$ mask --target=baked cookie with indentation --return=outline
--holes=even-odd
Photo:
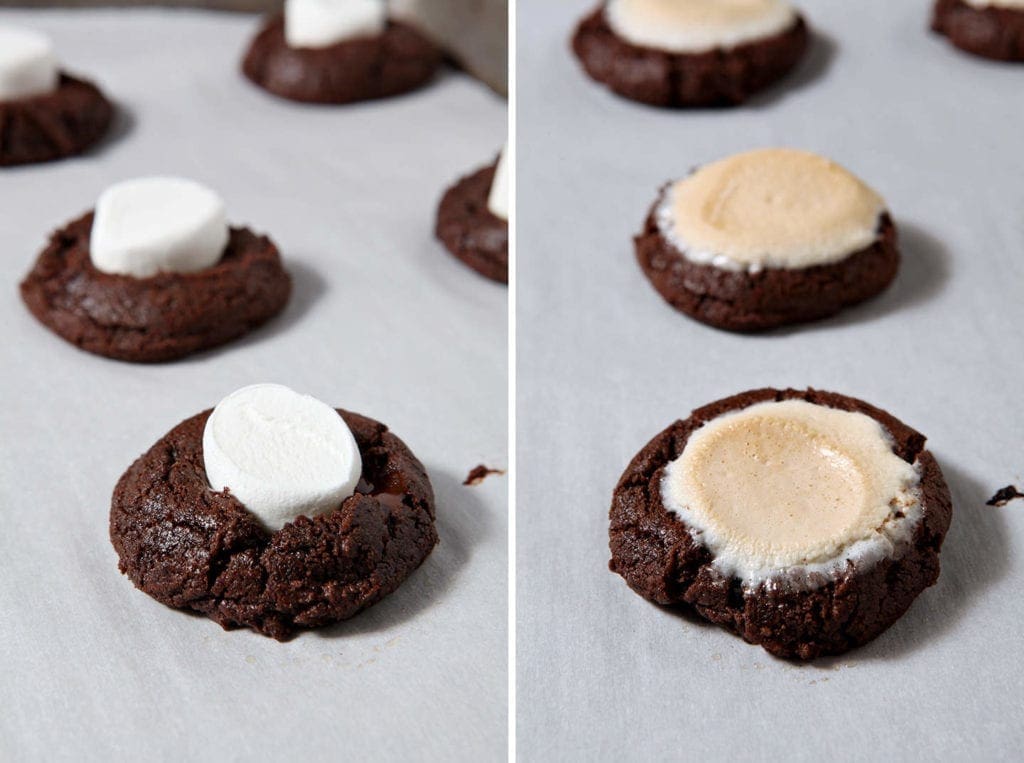
[[[611,570],[621,575],[635,592],[656,603],[690,610],[780,657],[807,659],[844,652],[872,640],[892,625],[939,576],[939,553],[952,516],[951,496],[937,462],[925,446],[925,437],[886,412],[857,399],[822,391],[760,389],[733,396],[700,408],[655,436],[633,459],[616,486],[610,512]]]
[[[110,538],[119,558],[119,568],[141,590],[163,604],[204,614],[227,629],[244,627],[282,641],[301,629],[316,628],[350,618],[395,590],[425,559],[437,543],[434,498],[427,472],[408,447],[383,424],[277,385],[261,384],[235,391],[214,408],[185,420],[157,442],[126,471],[114,490],[110,514]]]
[[[786,76],[802,58],[809,44],[809,31],[803,16],[783,0],[607,0],[581,22],[573,35],[572,48],[588,75],[622,97],[650,105],[670,108],[738,105]]]
[[[650,210],[642,231],[634,240],[637,261],[655,288],[670,305],[705,324],[732,331],[753,332],[824,318],[881,293],[896,278],[900,260],[895,226],[882,198],[859,179],[834,162],[811,153],[789,149],[763,149],[735,155],[699,168],[683,179],[664,187]]]
[[[932,23],[933,30],[945,36],[957,47],[975,55],[1002,61],[1024,61],[1024,0],[937,0],[934,9]]]

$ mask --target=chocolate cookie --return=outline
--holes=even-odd
[[[975,55],[1003,61],[1024,61],[1024,2],[1017,6],[979,3],[975,4],[961,0],[937,0],[933,11],[932,29],[948,38],[955,46]]]
[[[896,228],[880,197],[844,169],[817,155],[789,149],[767,149],[739,154],[702,167],[683,180],[663,187],[634,243],[638,263],[657,291],[673,307],[706,324],[731,331],[754,332],[827,317],[882,292],[896,277],[900,261]]]
[[[779,80],[792,70],[804,55],[809,43],[808,27],[802,16],[797,15],[789,28],[767,37],[725,48],[721,47],[701,52],[676,52],[634,44],[619,36],[609,23],[603,4],[579,24],[572,39],[572,48],[588,75],[620,96],[649,105],[674,108],[734,106],[742,103]]]
[[[621,575],[635,592],[657,604],[688,609],[778,656],[808,660],[824,655],[838,654],[868,642],[892,625],[909,607],[918,594],[935,582],[939,573],[939,552],[951,519],[951,498],[940,468],[924,444],[926,438],[883,411],[856,399],[828,392],[760,389],[721,400],[694,411],[688,419],[674,423],[648,443],[634,458],[616,486],[610,513],[611,570]],[[886,516],[875,532],[838,547],[826,561],[794,563],[765,570],[743,563],[744,547],[780,548],[757,536],[725,539],[720,528],[699,526],[698,513],[674,504],[675,486],[666,487],[666,476],[680,463],[689,443],[713,422],[742,426],[725,417],[775,408],[750,408],[762,404],[794,404],[808,403],[807,410],[861,414],[879,425],[888,458],[898,457],[894,469],[912,469],[918,482],[902,488],[901,498],[881,507]],[[713,460],[694,461],[705,466],[699,477],[728,491],[733,480],[758,479],[746,499],[755,504],[767,495],[784,510],[774,519],[783,523],[791,520],[785,512],[803,500],[810,517],[838,517],[849,492],[817,497],[801,492],[808,484],[811,491],[845,460],[842,447],[830,450],[826,431],[817,482],[786,481],[793,468],[805,468],[800,457],[785,463],[785,451],[770,453],[763,465],[743,456],[743,444],[737,446],[732,471],[715,472]],[[752,507],[722,498],[714,509],[740,525],[756,513]],[[797,449],[815,440],[802,434],[793,436]],[[875,425],[857,416],[856,426],[869,429]],[[803,524],[795,529],[814,535]]]
[[[57,89],[53,92],[10,101],[0,101],[0,166],[8,166],[51,161],[82,153],[95,144],[105,135],[112,121],[114,108],[97,87],[86,81],[62,73]]]
[[[274,15],[253,41],[243,61],[242,69],[248,79],[273,94],[290,100],[314,103],[339,104],[390,97],[420,88],[432,79],[443,58],[439,49],[414,28],[402,22],[390,21],[382,35],[348,40],[323,48],[291,48],[285,40],[283,14]]]
[[[168,361],[231,341],[259,326],[283,310],[291,293],[291,279],[283,266],[276,246],[267,238],[244,228],[231,228],[228,245],[219,263],[195,273],[160,273],[147,279],[104,273],[93,267],[89,249],[93,216],[91,212],[55,232],[20,287],[23,300],[35,317],[64,339],[89,352],[121,360],[140,362]]]
[[[474,270],[492,280],[504,283],[508,283],[508,222],[493,214],[488,207],[488,198],[495,175],[496,164],[492,164],[460,180],[444,194],[437,213],[436,234],[450,252]]]
[[[339,409],[356,440],[363,460],[363,477],[358,489],[333,512],[310,519],[304,516],[270,534],[230,492],[211,490],[206,476],[202,447],[204,426],[211,411],[205,411],[177,425],[129,468],[114,489],[110,517],[110,538],[120,560],[119,567],[139,589],[168,606],[200,612],[226,628],[246,627],[282,641],[301,628],[316,628],[352,617],[396,589],[426,558],[437,543],[434,498],[427,472],[405,444],[380,422]]]

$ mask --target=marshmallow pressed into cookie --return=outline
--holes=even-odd
[[[877,421],[861,413],[838,410],[800,400],[759,403],[709,421],[691,435],[681,455],[666,467],[661,489],[665,506],[672,510],[710,550],[720,571],[754,586],[770,578],[818,571],[828,574],[843,570],[849,563],[865,564],[890,554],[897,545],[909,541],[920,515],[919,470],[893,453],[893,440]]]
[[[618,36],[634,45],[676,53],[700,53],[719,48],[730,48],[779,34],[792,27],[797,22],[797,13],[790,4],[781,0],[609,0],[604,10],[609,26]]]
[[[93,265],[102,272],[144,278],[163,272],[188,273],[203,270],[220,260],[229,238],[224,202],[214,191],[192,180],[166,177],[148,177],[121,182],[105,190],[97,202],[90,240],[90,252]]]
[[[502,150],[495,168],[494,175],[488,197],[487,205],[490,212],[500,219],[507,221],[509,217],[509,186],[507,152],[507,144]]]
[[[351,39],[377,36],[386,28],[388,16],[387,3],[383,0],[285,0],[284,10],[285,36],[288,45],[295,48],[323,48]]]
[[[0,101],[18,100],[56,91],[59,80],[59,68],[52,41],[46,35],[32,30],[0,25]]]
[[[354,493],[362,472],[361,456],[354,435],[336,410],[311,396],[299,394],[281,384],[257,384],[240,389],[223,399],[214,409],[206,423],[203,435],[203,457],[209,484],[215,491],[228,490],[270,531],[276,531],[301,516],[313,517],[332,511]]]
[[[946,36],[955,46],[974,55],[1001,61],[1024,62],[1024,0],[935,0],[931,29]]]
[[[887,210],[881,196],[836,162],[809,152],[790,149],[762,149],[739,154],[704,166],[667,188],[657,218],[664,234],[692,261],[728,269],[757,271],[763,268],[802,268],[833,263],[871,245],[878,237],[879,217]]]

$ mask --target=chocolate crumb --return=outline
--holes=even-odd
[[[462,484],[466,486],[475,486],[481,484],[489,475],[494,474],[504,475],[506,472],[503,470],[489,468],[481,464],[470,470],[465,480]]]
[[[1011,501],[1018,498],[1024,498],[1024,493],[1022,493],[1014,486],[1010,485],[997,491],[990,500],[986,502],[986,506],[1002,507],[1006,505]]]

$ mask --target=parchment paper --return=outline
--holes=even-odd
[[[668,113],[619,100],[586,78],[567,48],[573,24],[595,3],[520,0],[519,57],[518,550],[518,743],[521,760],[1018,760],[1024,741],[1021,721],[1024,501],[1000,509],[983,506],[996,489],[1024,478],[1021,395],[1024,360],[1024,151],[1024,67],[985,62],[960,53],[927,31],[929,2],[801,0],[819,36],[809,59],[788,83],[741,110]],[[614,484],[635,452],[667,425],[708,401],[762,385],[816,386],[868,399],[926,434],[955,494],[955,516],[942,556],[942,575],[896,626],[866,648],[806,666],[783,662],[725,632],[655,608],[607,570],[607,512]],[[779,144],[825,152],[867,180],[887,198],[900,230],[905,258],[899,280],[882,298],[821,324],[761,337],[732,336],[695,323],[665,305],[635,265],[631,244],[660,185],[697,165],[744,149]]]
[[[506,479],[495,475],[475,489],[460,484],[473,465],[506,466],[507,291],[461,266],[432,238],[435,204],[452,180],[492,160],[505,138],[505,103],[467,76],[449,73],[425,91],[389,101],[345,108],[301,107],[271,98],[242,79],[236,67],[257,19],[197,12],[119,11],[0,13],[0,21],[35,26],[53,34],[67,67],[96,79],[130,115],[115,138],[85,159],[0,172],[0,319],[4,327],[0,404],[0,760],[504,760],[506,740]],[[172,426],[246,383],[275,381],[385,421],[424,460],[437,493],[440,546],[398,592],[349,623],[300,636],[285,645],[166,608],[135,589],[120,573],[106,530],[111,490],[120,474]],[[230,219],[272,235],[295,279],[295,294],[284,316],[236,345],[177,363],[146,367],[105,360],[76,350],[40,326],[23,306],[16,290],[51,230],[91,207],[103,187],[122,178],[170,172],[207,182],[226,198]]]

